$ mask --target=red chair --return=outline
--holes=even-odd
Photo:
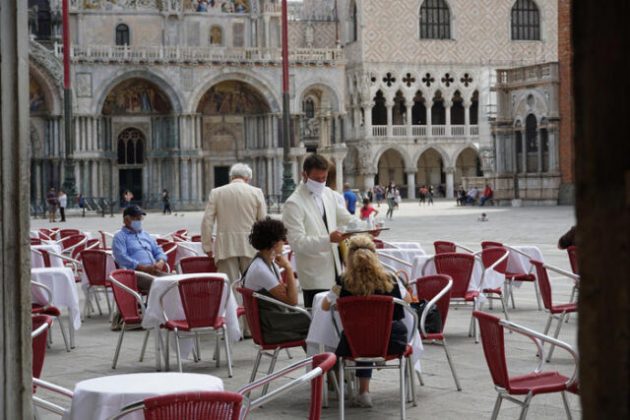
[[[531,273],[515,273],[506,271],[506,280],[509,286],[509,296],[512,300],[512,305],[514,309],[515,307],[513,292],[513,281],[533,282],[534,286],[539,310],[542,310],[538,285],[536,281],[536,276]],[[499,242],[491,241],[482,241],[481,244],[482,249],[500,247],[506,248],[510,252],[519,253],[529,259],[528,255],[524,254],[517,250]],[[508,295],[505,298],[507,303]]]
[[[71,253],[71,258],[77,260],[80,258],[80,254],[83,250],[92,249],[101,249],[100,246],[100,240],[96,239],[89,239],[85,242],[80,244],[75,247],[74,248]]]
[[[34,315],[45,315],[55,318],[59,324],[67,353],[71,350],[61,317],[61,312],[57,307],[52,304],[52,291],[45,285],[39,282],[31,281],[31,294],[32,302],[31,313]],[[51,337],[49,334],[48,338],[51,343]],[[69,318],[69,324],[71,321]]]
[[[337,331],[343,330],[351,352],[351,356],[338,358],[339,400],[340,420],[345,419],[344,392],[344,374],[346,370],[372,369],[372,366],[347,366],[345,361],[380,362],[378,369],[399,369],[400,385],[401,418],[405,419],[406,405],[406,361],[411,365],[410,358],[413,350],[409,344],[402,354],[388,354],[387,352],[391,333],[394,304],[400,304],[414,316],[413,329],[417,328],[416,315],[405,301],[387,296],[373,296],[353,296],[337,299],[330,309],[338,311],[343,329],[338,327],[333,312],[333,318]],[[410,380],[412,398],[415,406],[415,398],[414,381]],[[398,365],[388,365],[383,362],[398,360]]]
[[[42,239],[38,238],[32,238],[31,236],[30,241],[30,245],[41,245],[42,243]]]
[[[143,316],[146,309],[137,285],[136,272],[132,270],[119,269],[114,271],[110,274],[109,279],[113,292],[115,301],[122,320],[122,324],[116,349],[112,365],[112,369],[116,368],[117,362],[126,328],[128,325],[137,326],[142,323]],[[151,330],[147,330],[144,339],[139,360],[141,363],[143,360],[150,331]]]
[[[572,272],[579,275],[578,261],[577,248],[576,246],[568,246],[567,251],[571,267]]]
[[[455,300],[461,302],[473,302],[473,310],[477,309],[478,303],[479,291],[470,291],[469,289],[475,262],[475,256],[471,254],[459,253],[444,253],[442,254],[437,254],[432,258],[435,265],[436,273],[450,276],[453,281],[453,286],[451,292],[451,301]],[[477,342],[475,331],[475,324],[471,314],[471,319],[469,331],[469,337],[474,335]],[[428,265],[428,261],[424,265],[422,273],[424,277]]]
[[[94,295],[98,310],[100,315],[102,315],[100,304],[96,293],[104,293],[108,308],[108,311],[111,316],[111,305],[108,294],[108,290],[112,287],[108,279],[107,265],[108,255],[104,250],[85,250],[80,253],[81,263],[86,277],[88,281],[86,296],[85,311],[85,315],[89,317],[89,310],[91,307],[91,297]]]
[[[213,273],[217,272],[217,268],[214,262],[214,259],[207,256],[193,256],[191,257],[186,257],[181,259],[178,264],[179,270],[177,270],[183,274],[204,273]]]
[[[47,339],[49,332],[49,330],[52,326],[53,321],[51,317],[44,314],[39,314],[32,317],[32,374],[34,378],[40,378],[43,368],[47,345]],[[35,392],[35,386],[32,391]]]
[[[47,240],[56,240],[56,237],[59,230],[58,228],[49,229],[45,228],[40,228],[38,231],[38,235],[40,239]]]
[[[191,235],[190,241],[193,242],[201,242],[201,235],[193,235],[192,237]]]
[[[60,229],[58,233],[59,237],[60,240],[65,238],[68,237],[76,235],[81,234],[81,231],[78,229]]]
[[[146,420],[210,419],[215,420],[237,420],[247,418],[250,411],[293,391],[304,384],[310,382],[311,386],[311,399],[309,415],[309,420],[318,420],[321,414],[322,382],[323,375],[329,371],[334,366],[336,359],[335,355],[331,353],[322,353],[293,364],[283,370],[242,387],[236,392],[223,391],[219,392],[212,392],[206,391],[171,394],[147,398],[139,403],[133,403],[122,409],[112,420],[124,419],[130,413],[142,410]],[[251,400],[244,398],[254,390],[297,371],[309,368],[307,372],[291,380],[286,384],[267,395]]]
[[[77,235],[67,236],[61,239],[58,243],[62,250],[62,254],[66,254],[66,255],[70,256],[75,248],[81,246],[87,242],[87,236],[84,234],[75,234]]]
[[[174,332],[176,344],[178,369],[182,372],[181,354],[179,341],[180,337],[193,336],[198,344],[198,334],[213,332],[217,335],[217,341],[220,335],[224,340],[229,378],[232,377],[232,364],[230,346],[230,339],[227,333],[227,327],[223,316],[227,299],[221,306],[224,289],[229,287],[228,280],[224,275],[214,274],[208,274],[193,278],[184,279],[174,283],[164,291],[160,297],[160,304],[164,313],[163,304],[164,296],[176,287],[178,288],[185,318],[180,320],[166,320],[160,327],[167,330],[165,350],[165,356],[167,371],[169,364],[169,340],[170,332]],[[216,352],[216,358],[217,368],[220,363],[220,352]]]
[[[547,270],[551,270],[557,273],[577,281],[579,280],[579,276],[535,260],[530,260],[535,267],[545,310],[549,312],[549,316],[543,335],[548,333],[553,319],[557,319],[558,323],[553,338],[557,339],[563,323],[568,314],[577,312],[577,303],[573,302],[562,304],[554,304],[552,298],[552,292]],[[547,362],[550,361],[554,348],[553,343],[547,357]]]
[[[514,376],[509,375],[505,353],[504,328],[526,336],[536,344],[541,355],[543,351],[542,342],[547,342],[565,349],[573,356],[577,368],[578,358],[577,354],[568,344],[513,323],[483,312],[475,311],[473,315],[477,318],[480,327],[483,350],[490,373],[498,395],[491,418],[497,419],[502,400],[506,399],[522,406],[519,419],[525,420],[531,399],[536,395],[559,392],[561,393],[565,410],[570,420],[571,416],[565,392],[577,390],[577,384],[576,369],[571,378],[565,376],[556,371],[542,371],[543,357],[541,356],[538,366],[530,373],[524,375]],[[513,396],[525,396],[524,402]]]
[[[171,243],[174,241],[168,240],[170,239],[160,238],[156,238],[156,241],[159,246],[163,245],[164,244]]]
[[[413,283],[415,287],[418,300],[425,300],[428,302],[425,308],[430,308],[436,305],[442,321],[442,327],[440,331],[435,333],[428,333],[425,329],[425,323],[427,314],[427,310],[424,311],[419,321],[420,331],[422,340],[433,342],[440,341],[443,347],[458,391],[462,389],[458,379],[451,355],[448,349],[444,334],[444,329],[449,309],[453,281],[448,275],[435,275],[418,278]]]
[[[481,250],[481,260],[484,266],[484,277],[492,270],[505,276],[507,268],[508,250],[502,247],[495,247],[493,248],[486,248]],[[499,300],[501,303],[503,312],[507,320],[509,320],[505,299],[507,297],[507,287],[504,280],[505,294],[505,298],[501,287],[493,288],[484,288],[482,291],[487,299],[490,301],[490,309],[492,309],[492,304],[493,300]]]
[[[267,376],[273,373],[278,356],[279,350],[306,346],[305,340],[301,340],[278,343],[266,343],[263,336],[259,310],[258,300],[263,300],[274,303],[289,310],[301,313],[311,318],[310,313],[304,309],[299,307],[288,305],[282,302],[267,296],[262,295],[250,289],[238,287],[237,290],[241,295],[243,300],[243,304],[247,321],[253,341],[258,347],[257,355],[254,364],[250,378],[250,382],[254,382],[263,355],[271,358]],[[263,394],[266,393],[267,387],[263,388]],[[269,353],[268,350],[273,350],[273,353]]]
[[[109,250],[110,248],[108,245],[108,239],[113,240],[114,235],[110,233],[105,231],[99,230],[98,232],[101,238],[100,240],[101,244],[100,243],[100,248],[105,250]]]
[[[176,266],[177,249],[178,245],[174,242],[170,242],[159,245],[162,249],[167,258],[167,267],[163,270],[166,272],[171,272]]]
[[[468,252],[473,253],[471,249],[457,243],[448,241],[435,241],[434,244],[435,254],[452,253],[457,252],[457,248],[460,248]]]

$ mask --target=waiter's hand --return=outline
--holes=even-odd
[[[165,261],[161,260],[159,260],[155,265],[154,267],[159,271],[163,271],[164,265],[165,267]]]
[[[211,251],[209,252],[207,252],[207,256],[212,259],[213,259],[213,252]]]
[[[336,230],[330,233],[330,242],[334,243],[338,243],[344,240],[350,236],[350,234],[345,234],[337,230]]]

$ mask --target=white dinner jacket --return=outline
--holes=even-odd
[[[298,278],[303,289],[329,289],[334,285],[336,265],[338,275],[341,274],[341,264],[339,258],[338,245],[330,242],[329,233],[337,230],[338,226],[346,225],[352,217],[346,209],[338,204],[331,189],[325,188],[322,196],[328,224],[328,231],[326,228],[320,210],[311,193],[304,184],[300,184],[284,205],[282,219],[288,231],[288,240],[292,250],[294,251],[297,265]]]

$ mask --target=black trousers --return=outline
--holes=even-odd
[[[64,222],[66,221],[65,214],[65,208],[61,207],[60,206],[59,211],[60,211],[61,221]]]
[[[305,308],[310,309],[312,306],[313,300],[315,295],[321,292],[324,292],[330,290],[328,289],[308,289],[310,290],[303,289],[304,304]]]

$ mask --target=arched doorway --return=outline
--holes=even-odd
[[[119,191],[124,192],[128,190],[132,192],[134,197],[133,202],[142,202],[143,198],[143,170],[145,158],[145,137],[141,131],[136,128],[131,127],[124,130],[119,134],[117,141],[117,160],[119,171]]]
[[[392,149],[388,149],[380,156],[378,163],[378,171],[375,180],[375,184],[387,185],[393,181],[397,186],[401,187],[401,194],[404,195],[402,186],[405,185],[405,174],[404,170],[405,166],[404,159],[399,151]]]
[[[444,167],[442,157],[436,150],[431,148],[422,153],[417,163],[416,182],[416,186],[419,187],[423,185],[429,186],[430,184],[437,188],[445,183],[445,174],[443,168]]]
[[[474,149],[469,147],[462,151],[457,158],[455,169],[455,185],[461,185],[462,177],[478,177],[483,176],[483,172],[481,170],[481,162],[477,153]]]
[[[204,193],[228,181],[229,166],[242,159],[242,155],[249,154],[254,176],[251,183],[267,191],[272,190],[277,182],[279,186],[280,174],[277,170],[280,166],[264,155],[262,151],[272,147],[277,147],[278,135],[277,119],[270,114],[270,107],[263,94],[250,84],[237,80],[227,80],[214,85],[202,96],[196,111],[202,115],[202,147],[204,158],[204,173],[209,175],[203,179],[203,189]],[[261,150],[260,154],[255,151]]]

